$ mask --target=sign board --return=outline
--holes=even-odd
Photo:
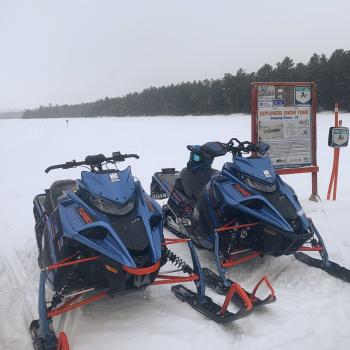
[[[311,86],[286,85],[270,85],[257,85],[257,122],[258,128],[257,132],[258,140],[268,143],[270,147],[268,154],[276,168],[289,168],[303,166],[309,166],[312,164],[311,145]]]
[[[311,131],[310,127],[311,123],[311,113],[310,108],[304,107],[274,107],[270,108],[258,108],[258,140],[270,144],[270,149],[268,154],[276,168],[303,166],[308,166],[312,164],[311,149]]]
[[[317,198],[317,176],[318,168],[316,158],[316,114],[317,100],[316,85],[311,82],[257,82],[252,84],[251,114],[252,118],[252,142],[256,142],[261,141],[270,145],[270,148],[267,154],[271,159],[274,166],[280,174],[304,173],[308,172],[312,173],[313,198]]]
[[[348,146],[349,134],[349,128],[347,127],[331,127],[329,131],[328,144],[331,147],[344,147]]]

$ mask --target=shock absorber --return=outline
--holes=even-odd
[[[193,272],[193,270],[190,265],[187,264],[183,259],[178,256],[173,252],[166,247],[165,248],[165,257],[177,267],[181,269],[184,273],[187,273],[192,274]]]

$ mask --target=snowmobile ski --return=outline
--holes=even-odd
[[[326,263],[322,260],[314,258],[304,253],[300,252],[296,252],[294,255],[297,260],[312,267],[321,269],[326,272],[330,275],[334,277],[338,278],[346,282],[350,283],[350,270],[346,269],[346,268],[341,266],[338,264],[331,261],[329,261]]]
[[[210,319],[218,323],[224,323],[231,322],[249,315],[253,308],[253,306],[250,300],[242,288],[235,284],[230,287],[231,292],[232,295],[228,294],[223,305],[221,307],[213,302],[211,298],[207,296],[203,296],[202,300],[198,300],[198,295],[182,285],[174,285],[171,289],[177,298],[184,302],[187,302],[190,306]],[[241,299],[241,308],[235,313],[228,311],[227,308],[230,301],[230,296],[233,298],[237,298]]]

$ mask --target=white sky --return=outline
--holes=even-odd
[[[118,96],[152,86],[157,86],[191,80],[222,77],[225,72],[235,73],[240,67],[249,72],[255,71],[265,63],[274,64],[289,55],[296,62],[306,62],[314,52],[329,54],[338,48],[350,49],[350,0],[344,0],[246,0],[242,1],[228,0],[11,0],[0,0],[0,110],[15,108],[33,107],[50,103],[56,104],[87,102],[100,98]]]

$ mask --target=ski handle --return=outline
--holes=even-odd
[[[111,157],[106,157],[102,154],[92,155],[87,156],[84,161],[78,161],[73,160],[62,164],[53,165],[48,167],[45,171],[45,173],[49,173],[51,170],[58,169],[68,169],[73,168],[84,165],[90,166],[93,172],[96,167],[98,170],[102,170],[102,163],[110,163],[121,162],[128,158],[134,158],[139,159],[139,155],[135,154],[122,154],[119,152],[113,152]]]

